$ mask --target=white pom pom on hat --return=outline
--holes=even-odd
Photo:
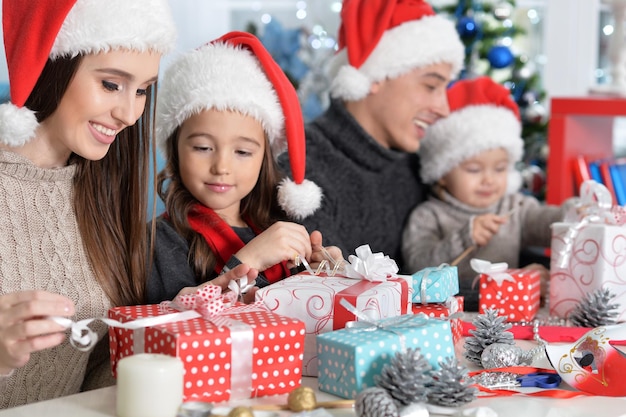
[[[320,188],[312,182],[305,179],[305,144],[304,123],[296,90],[280,67],[274,60],[258,38],[251,34],[243,32],[231,32],[178,58],[166,71],[159,88],[159,97],[157,103],[157,144],[162,152],[167,153],[167,140],[186,119],[206,109],[234,110],[258,120],[262,125],[268,137],[273,154],[276,159],[283,151],[288,150],[293,181],[285,178],[278,187],[278,203],[292,219],[301,220],[311,215],[321,204],[322,193]]]
[[[36,2],[21,0],[2,0],[3,32],[8,69],[11,101],[0,105],[0,142],[15,147],[23,145],[32,138],[38,125],[34,113],[24,106],[45,66],[47,60],[67,56],[72,57],[81,54],[96,53],[119,49],[165,53],[173,48],[176,35],[175,27],[167,0],[40,0]]]
[[[521,136],[521,123],[518,106],[512,98],[509,90],[488,77],[480,77],[475,79],[462,80],[455,83],[448,89],[447,93],[450,110],[450,115],[439,120],[427,129],[425,138],[421,142],[419,152],[421,164],[421,178],[426,183],[434,183],[464,160],[484,151],[503,147],[509,153],[509,183],[508,192],[518,191],[521,181],[520,175],[515,169],[515,164],[520,161],[523,155],[523,140]]]
[[[350,101],[360,100],[369,94],[371,83],[390,78],[395,78],[416,68],[444,62],[452,64],[452,73],[455,77],[462,67],[464,58],[464,47],[452,22],[444,17],[436,15],[430,4],[423,0],[344,0],[341,13],[341,23],[338,40],[339,51],[332,60],[329,72],[331,76],[331,96]]]

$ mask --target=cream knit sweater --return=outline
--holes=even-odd
[[[105,316],[110,302],[97,282],[83,247],[72,204],[72,182],[75,171],[74,165],[58,169],[42,169],[35,166],[27,159],[17,154],[0,150],[0,260],[0,295],[23,290],[39,289],[62,294],[72,299],[76,306],[76,315],[71,319],[78,320]],[[28,363],[8,377],[0,377],[0,409],[76,393],[80,391],[82,386],[93,388],[113,383],[107,356],[106,326],[98,321],[94,327],[102,341],[94,354],[81,352],[71,346],[67,340],[59,346],[32,354]]]

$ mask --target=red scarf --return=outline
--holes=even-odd
[[[190,211],[188,215],[188,221],[192,229],[202,235],[216,256],[215,273],[219,274],[228,260],[238,251],[246,245],[228,224],[211,209],[201,204],[195,204]],[[276,282],[290,275],[290,271],[284,261],[269,268],[262,272],[270,283]],[[249,225],[258,236],[259,232],[254,226]]]

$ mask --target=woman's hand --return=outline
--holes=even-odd
[[[74,314],[74,304],[70,299],[64,296],[43,291],[34,290],[11,293],[0,296],[0,375],[6,375],[16,368],[22,367],[29,361],[31,353],[50,348],[61,344],[66,336],[64,327],[48,317],[51,316],[59,316],[68,317]]]
[[[234,255],[243,263],[262,271],[283,261],[294,261],[297,255],[309,259],[312,253],[311,240],[304,226],[290,222],[277,222],[264,231],[253,239]]]

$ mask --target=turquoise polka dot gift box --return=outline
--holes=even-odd
[[[439,363],[448,357],[455,356],[449,320],[429,318],[422,314],[416,315],[410,314],[381,320],[375,324],[343,329],[317,335],[318,359],[318,382],[320,390],[347,399],[352,399],[365,388],[375,386],[374,375],[380,374],[384,365],[390,363],[395,353],[409,347],[418,348],[434,369],[439,369]]]
[[[428,267],[416,272],[411,276],[412,280],[413,293],[412,300],[413,303],[431,303],[444,302],[450,297],[459,294],[459,281],[457,267],[444,264],[437,267]]]

